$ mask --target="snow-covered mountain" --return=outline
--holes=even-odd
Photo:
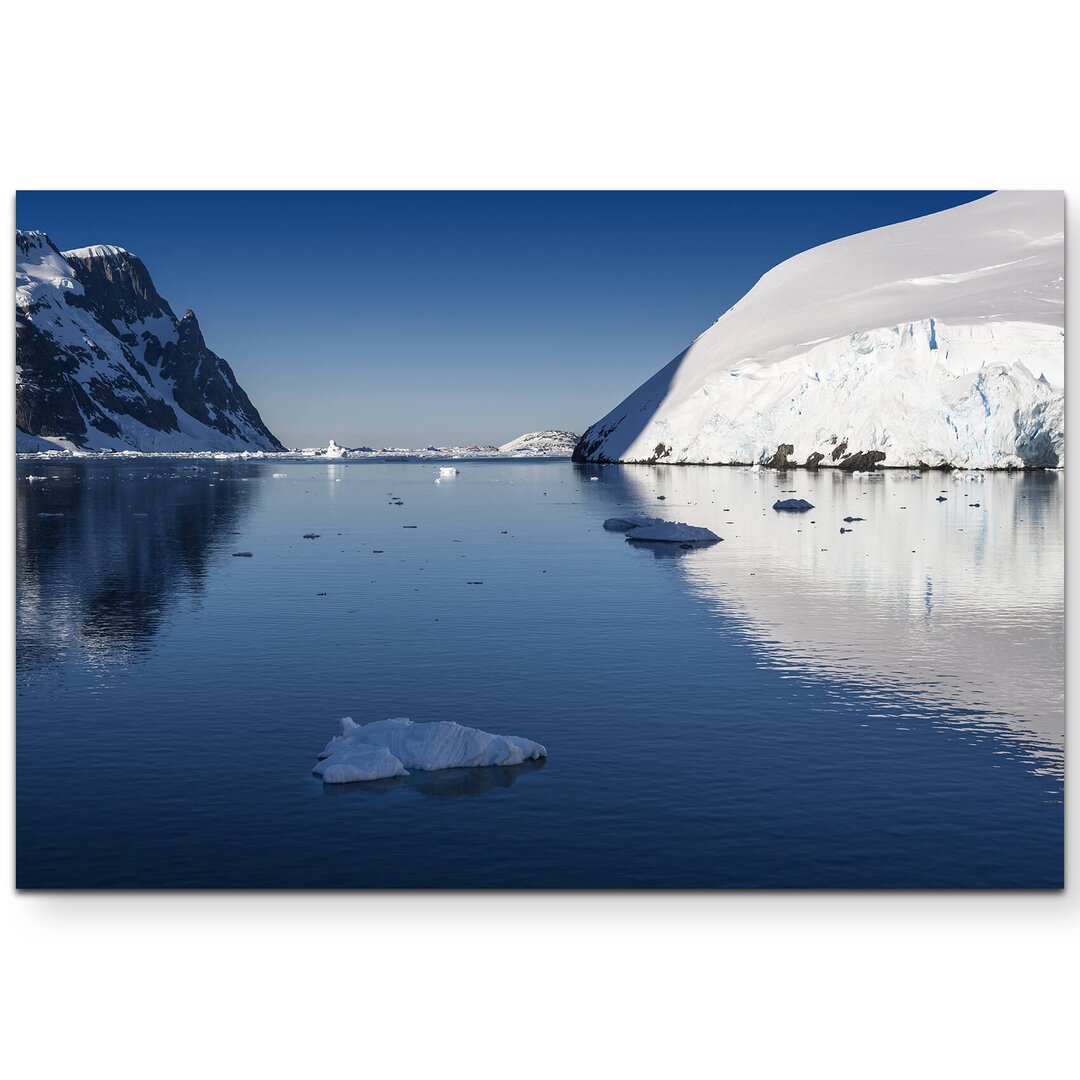
[[[571,432],[558,430],[548,430],[524,434],[498,448],[500,453],[517,456],[566,457],[571,456],[578,441],[578,435]]]
[[[206,346],[194,313],[189,309],[179,320],[155,288],[144,263],[125,249],[104,244],[61,253],[44,232],[16,232],[16,403],[17,451],[32,451],[67,448],[155,451],[228,450],[283,450],[237,382],[229,365]]]
[[[1064,208],[1062,192],[1001,192],[937,214],[843,238],[799,254],[776,267],[684,351],[583,434],[574,453],[576,460],[829,466],[859,470],[874,466],[993,468],[1057,467],[1064,459]]]

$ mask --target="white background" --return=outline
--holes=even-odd
[[[211,187],[1063,188],[1077,197],[1076,83],[1070,36],[1049,5],[976,3],[740,5],[620,2],[324,4],[52,2],[8,17],[9,127],[3,155],[6,188]],[[1075,1060],[1078,905],[1075,894],[306,894],[15,895],[10,795],[1,831],[9,886],[3,898],[3,1055],[17,1077],[297,1076],[328,1073],[474,1076],[1007,1077],[1048,1075]],[[10,605],[13,526],[3,528]],[[3,506],[12,507],[11,468],[2,470]],[[7,416],[13,409],[11,379],[2,381]]]

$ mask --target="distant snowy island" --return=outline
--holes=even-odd
[[[131,449],[88,449],[77,446],[68,440],[35,438],[17,431],[17,456],[24,459],[91,458],[141,459],[146,458],[179,458],[229,460],[312,460],[331,461],[342,460],[399,461],[433,459],[437,460],[502,459],[570,459],[579,437],[574,433],[554,430],[528,433],[502,445],[427,446],[422,448],[388,447],[345,447],[330,439],[326,447],[267,450],[195,450],[147,451]]]
[[[679,355],[584,433],[575,452],[575,460],[596,462],[724,464],[864,470],[879,467],[992,469],[1061,467],[1064,462],[1064,208],[1062,192],[999,192],[944,212],[839,239],[790,258],[764,275],[754,288]]]

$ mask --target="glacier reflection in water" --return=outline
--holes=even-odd
[[[599,487],[620,506],[707,526],[726,539],[722,545],[679,554],[679,568],[695,593],[726,617],[736,619],[766,664],[795,676],[838,679],[837,694],[859,695],[871,708],[870,717],[902,723],[926,719],[1004,736],[1040,770],[1062,775],[1064,745],[1064,476],[1059,472],[914,472],[895,470],[853,475],[833,470],[780,472],[727,467],[589,466],[605,482]],[[774,500],[806,498],[815,509],[797,514],[772,511]]]

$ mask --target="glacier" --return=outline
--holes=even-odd
[[[835,467],[851,471],[884,467],[1013,469],[1060,467],[1064,462],[1064,202],[1060,191],[1000,192],[936,214],[846,237],[801,253],[775,267],[691,345],[583,434],[573,454],[577,461]]]
[[[341,719],[342,733],[330,740],[318,756],[313,772],[327,783],[345,783],[381,779],[408,774],[408,770],[435,771],[453,768],[511,766],[546,757],[548,752],[541,744],[520,737],[496,735],[449,721],[416,724],[409,718],[400,717],[359,725],[350,716]]]

